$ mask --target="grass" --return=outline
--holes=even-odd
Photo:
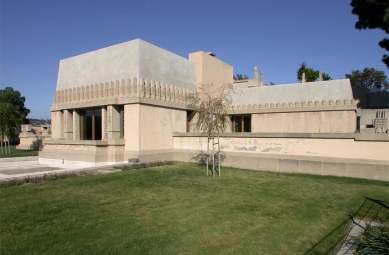
[[[20,157],[38,156],[38,151],[26,150],[17,150],[15,145],[11,145],[11,154],[4,154],[0,154],[0,158]],[[1,153],[1,150],[0,152]]]
[[[365,196],[380,200],[389,200],[389,183],[383,182],[332,177],[264,172],[227,168],[222,168],[222,178],[206,177],[204,166],[186,163],[179,163],[174,165],[120,172],[111,174],[64,179],[51,182],[25,185],[0,189],[0,254],[316,254],[333,253],[351,225],[348,215],[368,217],[373,205],[366,204]],[[380,221],[388,221],[386,215],[378,217]]]

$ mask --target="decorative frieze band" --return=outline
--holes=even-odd
[[[271,103],[259,104],[237,105],[233,105],[232,104],[231,109],[236,110],[257,109],[283,108],[305,107],[329,106],[342,105],[356,105],[357,103],[354,99],[350,100],[346,99],[342,100],[340,99],[336,99],[338,100],[324,100],[320,101],[318,100],[305,102],[307,101],[297,102],[285,102]]]
[[[178,103],[182,104],[186,104],[186,98],[187,94],[193,91],[179,87],[142,78],[138,79],[134,77],[133,79],[125,79],[97,84],[62,90],[54,92],[54,105],[60,105],[74,103],[78,103],[95,101],[107,99],[118,98],[142,97],[165,101]]]

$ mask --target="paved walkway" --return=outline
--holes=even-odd
[[[336,254],[337,255],[352,255],[355,253],[356,247],[354,246],[354,242],[352,241],[352,237],[354,237],[358,236],[363,233],[366,227],[366,225],[364,221],[362,220],[355,220],[347,238],[346,237],[346,242],[344,243],[340,249]]]
[[[112,165],[101,166],[97,167],[86,168],[68,169],[53,167],[48,166],[39,164],[38,157],[18,157],[14,158],[0,158],[0,180],[15,178],[22,178],[28,176],[41,176],[45,174],[56,173],[84,171],[94,171],[104,173],[117,171],[119,170],[114,169]]]

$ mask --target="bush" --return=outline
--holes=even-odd
[[[86,172],[66,172],[62,173],[45,174],[42,176],[31,176],[33,177],[28,176],[23,178],[15,178],[3,180],[0,180],[0,188],[4,188],[18,186],[26,184],[33,184],[51,181],[62,179],[75,177],[79,176],[83,176],[90,175]]]
[[[355,254],[389,254],[389,225],[372,226],[374,225],[367,225],[366,230],[359,236],[354,238],[355,246],[356,246],[356,250]]]
[[[116,169],[120,169],[124,171],[139,169],[162,166],[168,165],[172,165],[175,163],[172,161],[161,161],[157,160],[157,161],[150,162],[148,163],[144,163],[144,162],[131,165],[125,165],[115,166]]]

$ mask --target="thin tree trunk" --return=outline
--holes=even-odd
[[[9,154],[7,152],[7,148],[6,137],[4,136],[3,138],[4,142],[5,154]]]
[[[0,135],[0,139],[1,149],[1,154],[4,154],[3,143],[3,137],[4,136]]]
[[[207,138],[207,148],[206,163],[207,171],[207,175],[208,177],[208,173],[209,161],[209,135]]]
[[[219,133],[219,129],[218,131],[218,173],[219,177],[221,176],[220,169],[221,171],[220,166],[220,144]]]
[[[213,136],[212,134],[212,176],[215,177],[215,151],[214,153],[215,149],[214,134]]]
[[[7,136],[8,145],[9,153],[7,154],[11,154],[10,147],[10,142]]]

